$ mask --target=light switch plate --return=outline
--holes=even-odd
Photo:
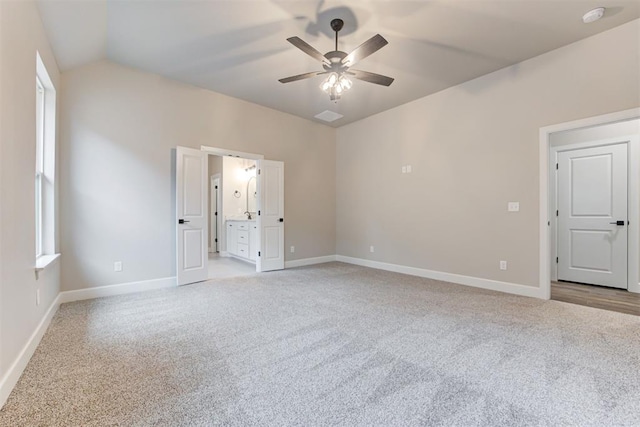
[[[407,165],[406,168],[407,173],[411,173],[412,171],[412,167],[411,165]]]
[[[407,173],[407,168],[406,166],[402,166],[401,171],[403,174]]]
[[[122,270],[122,262],[120,261],[116,261],[118,262],[114,262],[114,271],[117,272],[121,272]]]
[[[519,202],[508,202],[508,211],[511,212],[518,212],[520,208],[519,206]]]

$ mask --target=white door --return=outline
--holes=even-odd
[[[208,215],[207,204],[207,183],[208,167],[207,154],[199,150],[182,147],[176,147],[176,181],[177,243],[177,281],[179,286],[200,281],[206,280],[208,275],[208,263],[207,244],[208,228],[207,219]]]
[[[627,289],[627,143],[558,152],[558,279],[568,281]]]
[[[256,268],[258,272],[284,269],[284,163],[278,161],[258,160],[258,215],[257,219],[258,235],[258,256],[256,260]]]

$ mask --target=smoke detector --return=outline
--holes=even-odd
[[[591,23],[596,21],[603,17],[603,16],[605,12],[605,8],[604,7],[600,7],[589,11],[583,15],[582,19],[585,24]]]

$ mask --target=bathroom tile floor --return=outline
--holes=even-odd
[[[223,257],[216,253],[210,253],[208,263],[208,278],[211,279],[226,278],[251,275],[256,274],[255,265],[232,257]]]

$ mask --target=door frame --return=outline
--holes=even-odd
[[[225,157],[233,157],[254,160],[263,160],[265,155],[261,154],[244,152],[216,147],[201,145],[201,151],[205,152],[209,155],[215,155]],[[226,229],[223,223],[219,228],[219,230],[226,230]],[[258,250],[261,250],[261,243],[259,238],[258,241]],[[227,256],[226,252],[219,251],[222,256]],[[258,272],[257,266],[258,264],[256,260],[256,271]],[[225,248],[226,246],[226,233],[225,235]],[[259,203],[256,208],[260,209]],[[222,222],[222,218],[219,218],[219,221]],[[218,239],[220,244],[220,236]],[[256,191],[260,191],[259,189]],[[222,182],[222,176],[221,179]]]
[[[550,154],[550,135],[558,132],[614,123],[640,118],[640,107],[621,111],[583,119],[542,127],[539,131],[539,283],[542,298],[550,300],[551,292],[551,221],[552,217],[550,207]],[[639,259],[640,251],[638,247],[640,238],[639,228],[635,221],[631,221],[628,230],[628,291],[640,294],[639,271]],[[638,205],[638,188],[640,179],[638,168],[639,151],[636,143],[628,146],[636,145],[635,149],[631,152],[628,160],[630,165],[634,165],[633,172],[630,166],[629,175],[629,218],[639,218],[638,213],[640,209]],[[635,217],[630,216],[635,212]]]
[[[211,221],[210,228],[210,238],[214,247],[209,247],[209,253],[215,253],[219,253],[219,245],[220,241],[219,236],[221,228],[220,219],[221,215],[214,215],[214,206],[219,208],[217,210],[219,213],[221,206],[221,195],[220,188],[218,188],[218,191],[214,193],[214,181],[218,179],[218,186],[222,185],[221,184],[221,173],[217,173],[210,176],[210,196],[209,194],[210,202],[210,213],[212,216],[213,221]],[[215,228],[216,235],[215,237],[219,242],[215,242],[213,239],[213,232]],[[210,250],[214,248],[213,252]],[[215,206],[214,205],[214,198],[215,200]]]
[[[629,222],[627,229],[627,291],[633,282],[638,283],[638,279],[633,277],[632,271],[638,271],[638,264],[632,261],[638,259],[637,245],[638,239],[632,239],[633,235],[638,233],[638,225],[632,218],[640,218],[639,203],[640,193],[640,187],[638,170],[640,161],[638,154],[638,145],[639,141],[637,135],[621,135],[616,137],[550,147],[549,165],[552,165],[557,162],[557,155],[561,152],[573,151],[583,149],[602,147],[613,145],[624,144],[627,150],[627,163],[628,167],[627,180],[627,215]],[[557,256],[558,246],[558,217],[553,214],[558,208],[558,177],[557,170],[551,166],[549,170],[549,207],[551,242],[550,265],[550,277],[551,281],[557,281],[558,265],[554,260]],[[634,248],[634,241],[636,256],[631,253]]]

